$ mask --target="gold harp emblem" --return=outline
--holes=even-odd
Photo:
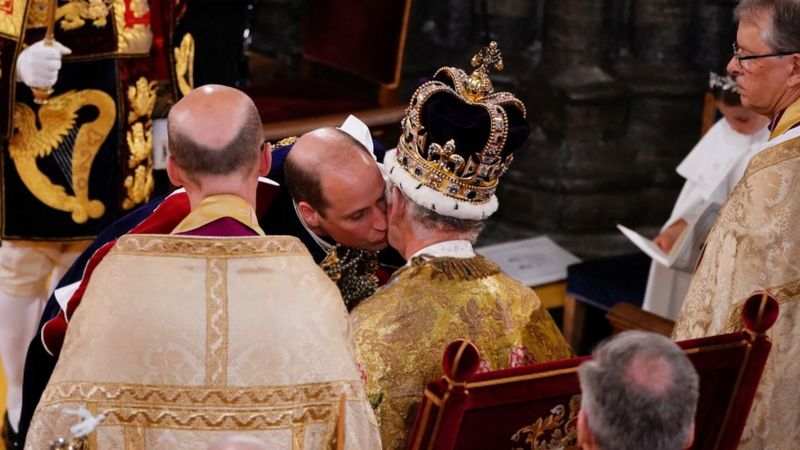
[[[188,94],[194,87],[193,71],[195,46],[193,36],[187,32],[182,39],[180,46],[174,49],[175,63],[175,68],[178,87],[182,95]]]
[[[38,122],[42,124],[42,128],[37,128],[37,115],[27,104],[15,103],[13,124],[15,131],[9,145],[9,153],[23,183],[35,197],[51,208],[72,213],[72,220],[80,225],[90,218],[95,219],[104,215],[105,207],[100,200],[89,200],[89,176],[94,159],[114,124],[116,108],[114,101],[108,94],[98,90],[71,91],[52,98],[38,109]],[[64,186],[55,184],[37,167],[37,159],[50,156],[54,157],[69,181],[74,195],[68,194]],[[94,106],[98,111],[98,117],[74,130],[78,111],[85,106]],[[65,139],[73,143],[71,151],[65,143]]]

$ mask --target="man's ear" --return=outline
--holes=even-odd
[[[390,223],[395,224],[404,217],[406,210],[406,200],[401,191],[396,186],[392,186],[388,193],[387,222]]]
[[[792,70],[788,82],[789,87],[796,87],[800,86],[800,54],[795,53],[789,56],[792,58]]]
[[[184,178],[182,170],[176,163],[172,155],[167,155],[166,164],[166,169],[169,181],[175,186],[179,187],[184,185]]]
[[[306,224],[312,229],[319,228],[320,224],[320,219],[319,214],[311,205],[304,201],[300,201],[297,205],[300,214]]]
[[[578,417],[577,430],[577,443],[581,448],[586,449],[594,449],[595,447],[594,440],[588,425],[588,420],[584,411],[584,409],[580,409]]]
[[[259,161],[258,176],[263,177],[267,176],[271,168],[271,150],[272,152],[271,146],[269,142],[265,142],[265,143],[260,152],[259,157]]]

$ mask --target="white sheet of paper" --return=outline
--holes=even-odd
[[[532,238],[476,248],[476,253],[486,257],[497,263],[506,274],[528,286],[538,286],[566,279],[566,269],[568,265],[580,262],[580,259],[573,255],[546,236]]]
[[[653,241],[626,227],[617,223],[617,228],[633,243],[646,254],[654,260],[665,267],[669,267],[671,263],[667,254],[662,251]]]

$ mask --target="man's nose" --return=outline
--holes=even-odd
[[[738,75],[741,73],[741,69],[740,65],[735,56],[732,56],[729,61],[726,67],[727,72],[732,75]]]

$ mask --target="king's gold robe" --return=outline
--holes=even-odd
[[[796,448],[800,439],[800,396],[797,392],[797,383],[800,378],[800,239],[800,129],[786,131],[787,125],[800,120],[800,101],[786,111],[766,148],[753,157],[743,177],[731,193],[707,239],[703,253],[677,321],[673,337],[680,340],[732,332],[743,329],[741,318],[742,306],[749,295],[756,290],[767,290],[777,298],[781,308],[778,321],[767,333],[773,344],[740,445],[741,449],[781,449]]]
[[[296,238],[283,236],[216,238],[149,235],[122,236],[93,273],[80,306],[71,317],[60,358],[34,416],[27,441],[27,449],[41,449],[57,437],[69,437],[69,427],[78,420],[63,415],[64,410],[84,406],[96,414],[104,411],[108,416],[90,437],[89,448],[116,449],[205,449],[211,439],[230,434],[246,433],[261,439],[271,449],[333,449],[341,397],[345,402],[345,449],[380,449],[378,426],[356,369],[348,315],[337,289]]]
[[[365,378],[368,395],[378,415],[384,449],[406,449],[407,437],[415,418],[417,408],[426,384],[442,377],[442,354],[447,344],[457,339],[469,339],[480,348],[482,370],[492,370],[570,357],[571,350],[541,302],[532,290],[502,273],[497,265],[480,256],[469,258],[429,257],[412,258],[412,265],[397,271],[388,284],[352,311],[357,360]]]

